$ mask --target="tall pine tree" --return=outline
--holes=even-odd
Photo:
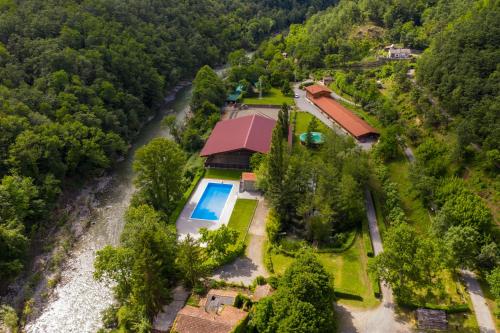
[[[267,194],[271,204],[276,210],[279,216],[283,216],[282,199],[284,184],[284,178],[286,169],[284,152],[283,141],[283,130],[281,122],[278,121],[277,125],[273,131],[271,146],[268,156],[268,166],[267,170],[268,186]]]

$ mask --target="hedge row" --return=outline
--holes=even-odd
[[[205,170],[203,167],[195,176],[187,190],[184,193],[182,197],[179,201],[176,208],[172,213],[169,219],[170,223],[174,223],[175,224],[181,213],[184,207],[190,198],[193,191],[196,187],[205,174]]]
[[[453,313],[457,313],[466,312],[470,311],[468,304],[464,303],[463,304],[449,305],[439,305],[431,303],[420,304],[410,303],[399,303],[400,306],[405,307],[411,309],[424,308],[434,310],[440,310],[444,311],[449,314]]]
[[[381,298],[382,296],[381,291],[380,280],[376,272],[370,271],[368,273],[372,286],[374,295],[377,298]],[[370,264],[374,259],[372,258],[368,258],[368,262],[369,266]]]
[[[359,295],[351,293],[348,291],[344,291],[340,289],[336,289],[334,293],[337,298],[344,299],[352,300],[363,301],[363,297]]]
[[[347,251],[354,243],[356,239],[356,236],[358,231],[356,230],[352,230],[354,231],[349,232],[347,241],[343,244],[343,246],[336,248],[326,248],[316,249],[315,252],[320,253],[341,253]]]
[[[368,257],[374,257],[374,251],[371,239],[368,222],[365,218],[362,224],[362,234],[365,247],[366,251]]]
[[[274,269],[272,259],[272,255],[273,245],[268,242],[265,247],[264,264],[269,273],[274,274]]]

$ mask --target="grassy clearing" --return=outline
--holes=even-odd
[[[430,228],[430,216],[417,194],[412,188],[412,183],[409,177],[409,168],[410,166],[408,161],[401,157],[401,158],[396,161],[392,162],[388,165],[390,172],[390,176],[392,181],[397,184],[400,195],[403,208],[409,220],[414,226],[419,233],[425,234]]]
[[[259,99],[259,97],[246,98],[242,99],[244,104],[267,105],[276,105],[280,106],[284,103],[287,103],[289,105],[294,105],[294,100],[292,97],[284,96],[280,90],[276,88],[271,88],[269,92],[263,95],[262,99]]]
[[[240,235],[238,240],[244,240],[248,241],[248,237],[246,237],[247,231],[254,215],[258,202],[257,200],[245,199],[237,199],[236,203],[227,226],[238,231]]]
[[[241,178],[242,171],[240,170],[234,170],[222,169],[210,168],[206,170],[205,177],[208,178],[218,179],[229,180],[240,180]]]
[[[310,122],[314,116],[309,113],[305,112],[296,112],[297,116],[295,131],[297,137],[302,133],[307,132],[307,129]],[[325,125],[318,119],[317,118],[318,127],[318,131],[324,133],[326,133],[331,130]]]
[[[297,115],[295,127],[294,143],[299,143],[300,141],[299,137],[301,133],[307,132],[307,129],[310,122],[313,118],[314,116],[309,113],[305,112],[296,112],[295,114]],[[323,122],[318,119],[317,120],[317,131],[322,133],[325,134],[331,131]]]
[[[358,235],[353,246],[343,253],[319,253],[318,256],[327,271],[333,276],[334,280],[335,290],[339,292],[354,295],[359,299],[348,299],[340,298],[340,303],[356,307],[365,308],[372,308],[380,303],[374,296],[372,285],[367,271],[368,261],[365,248],[362,237]],[[276,274],[283,274],[286,269],[293,262],[294,258],[280,254],[271,254],[272,262]]]

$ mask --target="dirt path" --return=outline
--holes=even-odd
[[[480,286],[475,276],[472,272],[466,270],[462,270],[461,275],[465,281],[467,288],[469,294],[471,299],[478,324],[481,333],[495,333],[496,331],[495,324],[492,317],[491,313],[487,304]]]
[[[242,283],[245,285],[251,285],[254,280],[257,276],[269,276],[264,266],[263,259],[263,246],[266,239],[265,225],[268,212],[268,208],[263,198],[259,197],[258,205],[247,236],[249,240],[245,256],[238,258],[232,263],[224,266],[217,270],[213,278],[235,283]]]

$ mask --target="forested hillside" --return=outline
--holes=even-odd
[[[252,48],[265,36],[332,4],[334,0],[304,1],[226,1],[212,0],[190,1],[105,1],[99,0],[75,1],[1,0],[0,8],[0,199],[0,285],[5,286],[5,282],[21,271],[30,237],[50,225],[50,213],[68,179],[75,178],[86,179],[110,167],[117,158],[126,152],[127,146],[145,122],[161,104],[165,90],[190,77],[203,64],[219,65],[233,48]]]
[[[316,82],[330,77],[332,82],[329,87],[342,97],[348,108],[381,131],[381,137],[370,153],[371,178],[368,182],[377,206],[379,223],[383,229],[384,253],[376,258],[372,269],[392,287],[399,305],[412,307],[453,306],[452,296],[438,291],[443,286],[448,289],[461,285],[459,279],[463,267],[475,271],[490,302],[498,317],[500,301],[499,283],[500,267],[499,233],[500,139],[500,1],[450,0],[345,1],[313,16],[304,23],[291,25],[287,34],[278,35],[262,43],[251,64],[237,66],[230,74],[229,80],[242,84],[253,81],[247,73],[256,68],[276,88],[282,87],[283,95],[292,80],[298,81],[313,78]],[[411,58],[389,59],[388,49],[410,48]],[[288,230],[286,214],[277,214],[283,225],[278,231]]]

